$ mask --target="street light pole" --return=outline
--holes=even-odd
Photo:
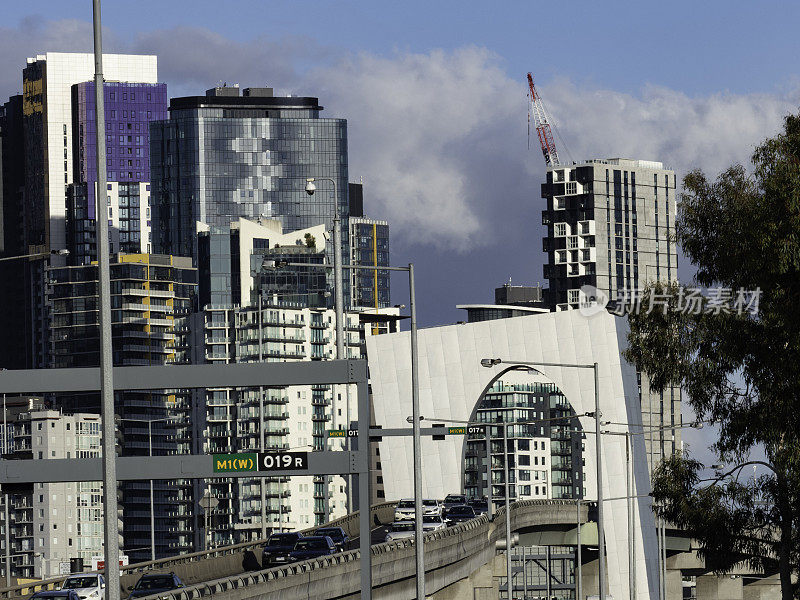
[[[596,472],[598,507],[598,552],[599,574],[598,580],[599,588],[599,596],[600,600],[605,600],[606,596],[605,585],[606,587],[605,546],[604,533],[602,473],[602,451],[600,431],[601,423],[601,416],[599,396],[599,378],[598,363],[593,363],[594,379],[595,405],[596,441]]]
[[[95,197],[96,237],[96,251],[98,263],[100,351],[100,364],[101,378],[100,385],[103,443],[103,501],[105,526],[104,537],[104,550],[107,600],[120,600],[119,544],[114,407],[113,358],[112,351],[108,220],[105,201],[107,193],[104,99],[104,86],[102,62],[102,33],[100,0],[93,0],[93,24],[95,71],[95,143],[97,180]]]
[[[344,328],[344,316],[341,237],[341,221],[339,211],[337,187],[336,180],[331,177],[311,177],[307,179],[306,192],[312,196],[316,190],[314,183],[316,179],[328,181],[332,184],[334,196],[333,239],[334,250],[333,254],[334,264],[334,300],[336,343],[336,358],[340,360],[345,359]],[[332,392],[331,409],[332,423],[336,424],[337,410],[336,386],[333,386]],[[352,504],[350,499],[352,495],[352,475],[348,474],[347,479],[348,483],[347,488],[348,510]],[[324,519],[327,523],[330,519],[330,512],[329,499],[324,497]],[[346,430],[350,427],[349,393],[347,393],[346,411]],[[349,450],[350,441],[347,437],[344,442],[345,448]],[[327,476],[322,477],[327,483]],[[346,389],[349,391],[349,384]]]
[[[151,506],[150,515],[151,551],[151,560],[156,561],[155,552],[155,532],[154,509],[154,480],[150,479],[150,508]],[[153,457],[152,436],[152,421],[148,421],[149,456]]]
[[[265,453],[264,408],[264,390],[263,386],[259,386],[259,421],[260,451]],[[258,296],[258,341],[259,363],[263,362],[263,302],[261,292]],[[261,530],[261,538],[266,540],[266,505],[265,478],[261,476],[260,481]],[[279,506],[282,500],[279,494]]]
[[[414,275],[414,264],[410,262],[408,266],[411,322],[410,328],[411,362],[412,394],[414,490],[415,516],[415,546],[417,599],[422,600],[426,599],[425,592],[424,542],[423,533],[421,443],[419,393],[418,368],[418,349]]]
[[[11,580],[10,525],[9,494],[4,489],[4,512],[5,524],[4,541],[6,550],[5,557],[6,587],[11,587]],[[8,437],[8,431],[6,405],[6,395],[3,393],[3,455],[8,454],[8,448],[7,443]]]
[[[50,256],[64,256],[69,255],[69,250],[65,249],[59,250],[52,250],[48,252],[43,252],[0,258],[0,262],[4,262],[8,261],[25,259],[40,258],[44,258]]]
[[[512,365],[536,367],[547,367],[593,369],[594,379],[594,395],[596,432],[596,473],[598,508],[598,565],[599,575],[598,579],[599,589],[598,595],[600,600],[606,600],[606,576],[605,553],[603,507],[602,470],[602,451],[600,435],[601,417],[599,393],[599,374],[598,363],[588,364],[557,363],[522,361],[512,360],[508,361],[498,358],[486,358],[481,360],[481,365],[489,368],[505,363]]]
[[[487,424],[484,428],[487,463],[487,504],[488,510],[487,512],[489,521],[493,520],[494,513],[493,506],[493,494],[491,476],[492,472],[491,457],[491,445],[490,426]]]
[[[503,422],[503,449],[502,453],[504,468],[505,496],[505,522],[506,554],[507,592],[507,600],[512,600],[512,570],[511,547],[510,497],[509,477],[508,458],[508,422]]]

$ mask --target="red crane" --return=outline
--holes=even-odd
[[[545,112],[543,104],[540,97],[537,93],[534,84],[532,74],[529,72],[527,76],[529,88],[529,97],[530,101],[528,119],[530,128],[530,122],[531,114],[533,114],[536,129],[545,161],[547,167],[553,167],[560,166],[558,154],[554,140],[552,131]]]

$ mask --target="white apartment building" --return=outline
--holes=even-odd
[[[98,482],[43,483],[31,484],[27,491],[14,490],[9,497],[12,568],[12,576],[45,578],[58,576],[70,559],[82,558],[85,565],[90,565],[92,556],[103,555],[103,526],[102,483]],[[22,414],[14,424],[14,455],[20,458],[32,458],[36,460],[100,457],[101,453],[101,433],[100,416],[93,414],[64,415],[55,410],[41,410]]]

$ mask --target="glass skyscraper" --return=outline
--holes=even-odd
[[[285,232],[322,224],[331,231],[336,208],[345,220],[348,214],[347,122],[343,119],[324,119],[319,116],[322,109],[316,97],[275,97],[270,88],[246,88],[240,96],[238,86],[210,89],[205,96],[175,98],[170,101],[170,119],[151,123],[152,224],[154,251],[198,258],[197,223],[212,230],[224,231],[238,216],[257,221],[260,217],[279,219]],[[331,178],[336,181],[336,195],[329,181],[318,181],[318,192],[311,196],[304,191],[306,177]],[[347,228],[342,226],[343,247],[347,248]]]

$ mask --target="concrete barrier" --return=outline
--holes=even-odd
[[[356,599],[360,591],[360,551],[354,550],[323,558],[238,576],[209,581],[167,594],[154,595],[148,599],[188,600],[201,597],[222,595],[231,600],[262,600],[279,597],[283,600],[300,599]],[[504,509],[500,509],[491,523],[485,515],[453,527],[427,534],[424,538],[426,561],[426,591],[434,593],[466,577],[495,556],[495,542],[505,535]],[[415,594],[415,564],[414,541],[410,539],[372,545],[373,597],[377,600],[411,599]],[[575,502],[565,501],[529,500],[512,504],[512,530],[549,524],[558,525],[575,523]],[[581,518],[585,522],[587,511],[583,506]]]
[[[174,572],[187,586],[195,586],[209,581],[222,580],[244,574],[243,562],[246,551],[254,552],[261,560],[261,550],[267,541],[261,539],[255,541],[220,547],[209,550],[129,565],[121,568],[120,586],[124,597],[128,596],[128,587],[132,587],[145,572]],[[26,598],[37,591],[59,589],[66,576],[0,589],[0,599],[15,599]],[[301,530],[302,533],[309,533],[321,526],[341,526],[350,537],[358,536],[358,511],[325,524]],[[371,506],[370,510],[372,522],[382,524],[393,521],[395,502],[387,502]]]

